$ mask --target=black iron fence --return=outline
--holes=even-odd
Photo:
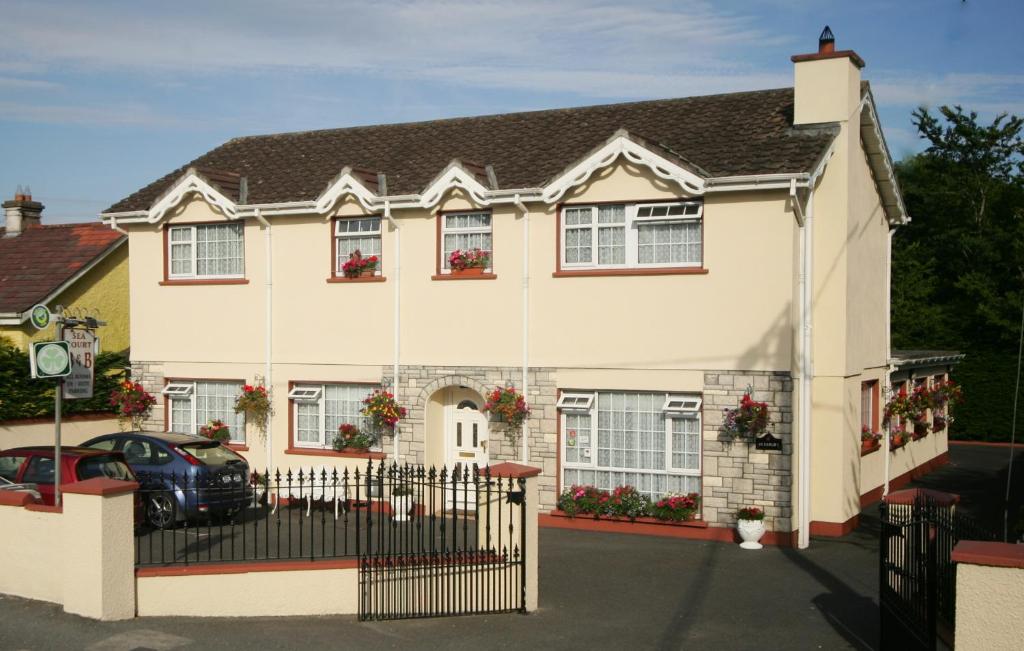
[[[139,475],[145,522],[136,535],[136,565],[143,566],[284,560],[309,560],[396,556],[456,558],[456,554],[484,553],[495,559],[522,553],[520,539],[512,540],[512,521],[522,519],[520,480],[492,477],[489,468],[458,466],[451,470],[369,463],[353,471],[315,468],[250,474],[229,471],[209,476],[152,473]]]
[[[956,567],[951,558],[954,546],[961,540],[997,540],[996,536],[976,521],[952,505],[940,504],[928,496],[921,495],[908,504],[880,504],[880,604],[882,644],[884,648],[906,647],[912,649],[935,649],[940,636],[950,643],[955,627],[956,593]]]

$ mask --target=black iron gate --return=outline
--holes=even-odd
[[[396,468],[367,477],[367,494],[392,495],[408,491],[411,499],[407,519],[403,519],[404,504],[394,510],[388,520],[378,525],[378,531],[365,531],[367,552],[359,556],[359,620],[386,620],[526,611],[526,512],[524,479],[491,477],[489,468],[458,466],[449,473],[446,469],[419,475]]]
[[[881,640],[883,648],[936,649],[939,638],[951,644],[955,627],[956,587],[956,568],[951,558],[953,547],[961,540],[996,540],[995,536],[965,514],[958,512],[953,504],[938,504],[927,495],[919,495],[909,504],[880,504],[880,583],[879,598],[881,622]]]

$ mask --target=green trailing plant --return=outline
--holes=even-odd
[[[263,385],[253,385],[245,384],[236,402],[234,409],[236,413],[245,413],[247,422],[254,424],[261,433],[265,435],[268,420],[272,410],[269,393]]]

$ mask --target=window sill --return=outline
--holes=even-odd
[[[457,281],[466,280],[492,280],[497,278],[496,274],[492,273],[484,273],[480,274],[474,275],[450,274],[436,274],[431,276],[432,280],[450,281],[451,280]]]
[[[386,277],[381,275],[379,276],[359,276],[355,277],[333,276],[326,279],[326,283],[356,283],[379,282],[386,282]]]
[[[662,267],[659,268],[600,269],[560,270],[553,272],[552,276],[557,278],[562,277],[593,277],[616,276],[640,276],[663,275],[705,275],[709,273],[708,269],[701,267]]]
[[[249,448],[247,444],[241,443],[236,443],[231,442],[227,443],[224,443],[225,447],[226,447],[234,451],[243,452],[248,452],[250,448]]]
[[[364,452],[350,452],[313,448],[304,448],[290,447],[285,450],[285,454],[291,455],[316,456],[369,459],[379,460],[387,458],[387,454],[383,452],[376,452],[372,451]]]
[[[159,286],[195,285],[240,285],[249,284],[249,279],[240,278],[238,279],[167,279],[159,282]]]

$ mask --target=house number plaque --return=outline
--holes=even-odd
[[[757,437],[755,440],[755,449],[759,450],[776,451],[782,451],[782,440],[766,432],[763,436]]]

